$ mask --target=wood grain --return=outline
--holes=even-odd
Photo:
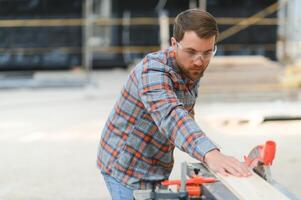
[[[288,200],[288,198],[276,189],[271,185],[256,174],[254,172],[252,176],[245,178],[236,177],[230,176],[226,177],[222,175],[214,173],[223,184],[225,184],[239,199],[244,200]]]

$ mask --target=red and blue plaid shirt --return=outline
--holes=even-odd
[[[156,181],[168,179],[174,164],[173,153],[175,146],[199,160],[202,161],[205,154],[211,150],[217,148],[205,135],[194,120],[194,106],[198,92],[199,81],[194,82],[185,77],[181,73],[175,62],[173,51],[170,48],[165,50],[149,54],[132,70],[124,87],[107,121],[103,130],[98,153],[98,165],[102,171],[108,174],[116,179],[120,182],[134,189],[143,189],[148,188],[152,185],[151,181]]]

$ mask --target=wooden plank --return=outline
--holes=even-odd
[[[290,199],[288,198],[283,194],[263,179],[258,175],[253,172],[253,175],[249,177],[243,177],[245,178],[230,176],[226,177],[220,174],[210,171],[213,174],[230,190],[241,200],[271,200],[269,199],[278,200],[286,200]],[[216,130],[203,121],[199,124],[202,124],[202,127],[205,132],[210,133],[216,132]],[[220,144],[223,149],[222,151],[226,150],[227,145],[225,145],[221,144],[222,140],[218,140]],[[238,151],[236,155],[240,154]],[[239,152],[239,147],[238,150]]]
[[[216,175],[215,176],[233,192],[239,199],[244,200],[271,200],[269,199],[278,200],[288,200],[288,198],[283,194],[268,183],[256,174],[254,172],[252,176],[245,178],[236,177],[230,176],[226,177],[221,175],[217,173],[211,172]]]
[[[213,177],[217,178],[218,182],[214,183],[206,184],[203,185],[203,189],[207,191],[207,196],[217,200],[238,200],[236,199],[243,200],[255,200],[260,199],[262,200],[267,199],[284,200],[289,199],[285,195],[280,192],[267,182],[262,179],[261,177],[254,173],[251,177],[244,178],[240,177],[234,177],[232,176],[226,177],[211,171],[204,164],[198,163],[190,163],[188,166],[188,173],[191,178],[194,174],[194,169],[199,169],[202,176],[207,177]]]

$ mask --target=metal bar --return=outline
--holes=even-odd
[[[131,57],[130,52],[127,47],[129,46],[130,42],[130,28],[131,14],[129,10],[125,11],[124,10],[123,16],[122,33],[122,39],[123,51],[122,53],[125,63],[130,63],[131,61]]]
[[[30,48],[26,47],[22,48],[21,47],[19,48],[0,48],[0,54],[4,54],[8,53],[13,54],[21,54],[25,55],[38,54],[43,54],[48,53],[53,51],[71,54],[80,54],[81,52],[81,48],[79,47],[42,47]],[[145,53],[149,52],[158,51],[161,47],[157,45],[151,46],[135,46],[127,45],[129,46],[123,45],[125,46],[105,46],[93,47],[93,52],[119,53],[124,53],[126,48],[126,53]],[[258,48],[263,47],[265,50],[270,51],[275,51],[276,49],[276,45],[274,44],[224,44],[220,45],[220,47],[223,51],[227,52],[232,51],[238,51],[242,49],[243,48],[247,48],[251,50],[255,50]]]
[[[73,26],[83,26],[85,23],[85,18],[75,18],[71,19],[25,19],[19,20],[21,19],[0,20],[0,27],[5,27],[9,28],[18,27],[40,27]],[[159,22],[157,18],[143,17],[131,18],[128,24],[124,24],[123,18],[107,18],[104,17],[100,18],[93,19],[93,25],[103,26],[126,25],[159,25]],[[276,18],[266,18],[262,19],[262,18],[255,17],[253,18],[257,23],[251,22],[244,22],[243,26],[244,25],[276,25],[279,23]],[[216,17],[217,23],[221,25],[233,25],[238,23],[243,20],[245,20],[248,18],[243,18],[221,17]],[[169,24],[173,24],[175,19],[174,17],[168,18]],[[284,22],[279,22],[282,23]]]
[[[199,8],[203,10],[206,10],[207,6],[207,1],[205,0],[199,0]]]
[[[169,31],[169,21],[167,11],[165,11],[161,10],[159,15],[160,33],[160,42],[161,50],[168,48],[169,44],[169,36],[170,38]]]
[[[185,192],[186,190],[186,184],[187,168],[187,164],[186,162],[182,162],[181,165],[181,183],[180,192]]]
[[[83,38],[82,43],[83,41],[82,56],[82,67],[85,69],[87,81],[90,82],[91,78],[90,72],[92,67],[92,63],[93,53],[91,50],[90,45],[90,38],[92,37],[93,31],[93,27],[91,23],[91,16],[93,13],[93,0],[85,0],[83,8],[84,8],[83,13],[85,18],[83,30]]]

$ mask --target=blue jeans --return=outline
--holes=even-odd
[[[105,181],[107,187],[109,191],[112,198],[112,200],[133,200],[133,190],[123,185],[117,181],[117,180],[110,176],[102,172],[103,177]]]

